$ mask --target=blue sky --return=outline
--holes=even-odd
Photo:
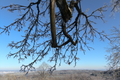
[[[105,55],[109,54],[106,51],[105,47],[109,47],[109,41],[107,39],[103,42],[104,41],[100,41],[99,37],[96,37],[93,43],[89,43],[89,47],[90,46],[94,48],[94,50],[91,49],[90,51],[88,50],[86,50],[85,56],[83,52],[79,51],[78,50],[79,55],[78,56],[80,59],[77,63],[76,67],[74,67],[74,63],[70,64],[72,65],[67,65],[64,63],[61,64],[61,66],[57,66],[57,69],[96,69],[100,70],[102,69],[106,69],[107,63],[106,58],[105,60]],[[0,36],[0,70],[19,70],[21,65],[24,64],[28,64],[32,61],[34,61],[30,58],[26,59],[28,60],[22,61],[19,63],[17,58],[15,58],[13,59],[12,57],[7,59],[7,55],[11,50],[11,52],[15,52],[17,50],[12,49],[12,50],[8,47],[6,46],[12,41],[18,41],[22,39],[21,36],[21,35],[25,33],[21,32],[14,31],[14,29],[13,27],[9,36],[8,35],[4,33],[1,35]],[[120,25],[119,23],[120,13],[116,13],[114,17],[110,17],[111,11],[110,13],[111,8],[106,12],[104,13],[105,17],[106,23],[102,23],[104,22],[100,20],[99,19],[94,21],[98,24],[94,25],[94,27],[98,29],[98,31],[106,30],[104,31],[108,34],[110,34],[110,30],[113,26],[117,26],[116,27]],[[18,16],[19,18],[17,11],[12,13],[7,11],[7,9],[0,9],[0,22],[0,27],[6,26],[13,22]],[[103,6],[105,2],[106,3],[110,4],[110,0],[82,0],[82,5],[83,9],[81,10],[86,11],[87,8],[91,9],[88,11],[90,12],[98,8]],[[26,5],[30,3],[29,2],[28,0],[1,0],[0,3],[0,8],[3,6],[5,6],[14,3],[18,4],[22,4]],[[38,63],[33,65],[37,68],[41,63],[45,61],[47,63],[52,66],[53,66],[54,63],[47,62],[46,58],[47,59],[48,59],[50,55],[48,55],[40,62],[36,62]]]

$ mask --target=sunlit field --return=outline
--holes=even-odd
[[[1,75],[0,76],[0,80],[120,80],[120,78],[117,78],[115,79],[114,75],[107,73],[106,73],[103,71],[88,70],[60,70],[58,71],[54,71],[52,75],[50,75],[46,72],[39,72],[41,71],[37,72],[31,72],[26,76],[25,77],[25,73],[12,73]]]

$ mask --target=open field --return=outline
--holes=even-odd
[[[113,76],[114,76],[114,75],[107,73],[104,71],[89,70],[57,70],[56,72],[55,70],[51,76],[47,73],[43,74],[42,72],[42,74],[39,72],[31,72],[26,76],[25,77],[25,73],[15,73],[13,74],[14,73],[9,74],[11,73],[8,74],[0,75],[0,80],[120,80],[120,78],[115,79]]]

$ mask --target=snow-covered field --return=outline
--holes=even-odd
[[[0,70],[0,75],[2,75],[10,73],[10,74],[19,73],[19,71],[17,70]]]
[[[0,72],[0,74],[4,74],[11,73],[15,73],[13,72],[8,72],[2,71],[4,72]]]

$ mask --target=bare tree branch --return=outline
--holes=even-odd
[[[24,14],[19,18],[9,25],[4,27],[0,27],[0,34],[7,33],[8,33],[9,36],[10,31],[14,25],[14,30],[18,30],[19,32],[24,29],[25,35],[21,35],[24,39],[17,42],[12,42],[8,45],[9,47],[17,49],[18,51],[14,53],[10,53],[9,52],[8,57],[14,56],[12,57],[15,58],[17,57],[19,62],[22,60],[28,59],[26,58],[28,57],[32,57],[33,61],[27,65],[22,65],[21,68],[22,71],[28,71],[34,68],[33,65],[35,63],[38,61],[44,60],[43,59],[44,57],[49,54],[51,55],[49,59],[50,62],[53,61],[56,63],[51,68],[50,70],[51,72],[55,70],[58,63],[58,61],[60,61],[59,65],[61,64],[61,60],[64,60],[65,63],[69,65],[74,61],[76,66],[76,62],[79,58],[77,56],[78,49],[79,49],[85,53],[84,45],[89,50],[94,48],[89,47],[87,43],[89,41],[93,42],[94,41],[94,37],[96,37],[96,33],[98,34],[101,40],[105,40],[103,39],[105,38],[109,39],[105,33],[97,31],[93,26],[92,24],[95,24],[95,22],[91,20],[91,16],[92,17],[96,19],[101,19],[104,23],[104,17],[103,12],[105,12],[107,6],[100,7],[100,8],[95,10],[90,14],[88,15],[83,12],[81,5],[82,4],[81,0],[74,0],[70,1],[64,0],[56,0],[58,1],[52,0],[38,0],[35,2],[31,2],[28,6],[18,5],[20,4],[15,4],[3,7],[1,9],[8,8],[8,10],[12,12],[17,10],[20,11],[24,11]],[[73,20],[74,12],[73,10],[76,10],[77,13],[75,17],[75,20]],[[26,30],[24,27],[26,23],[30,23],[29,24]],[[84,17],[84,21],[86,22],[81,23],[81,17]],[[45,17],[49,17],[50,19],[45,21],[43,20],[47,18]],[[53,54],[50,53],[51,49],[54,49]],[[96,15],[95,16],[96,12],[100,12],[101,14]],[[36,10],[33,9],[33,6],[36,6]],[[56,8],[59,10],[55,11],[55,9]],[[55,1],[57,5],[56,7],[55,5]],[[59,1],[62,1],[60,4]],[[50,16],[47,15],[50,14]],[[62,9],[65,8],[64,10]]]

